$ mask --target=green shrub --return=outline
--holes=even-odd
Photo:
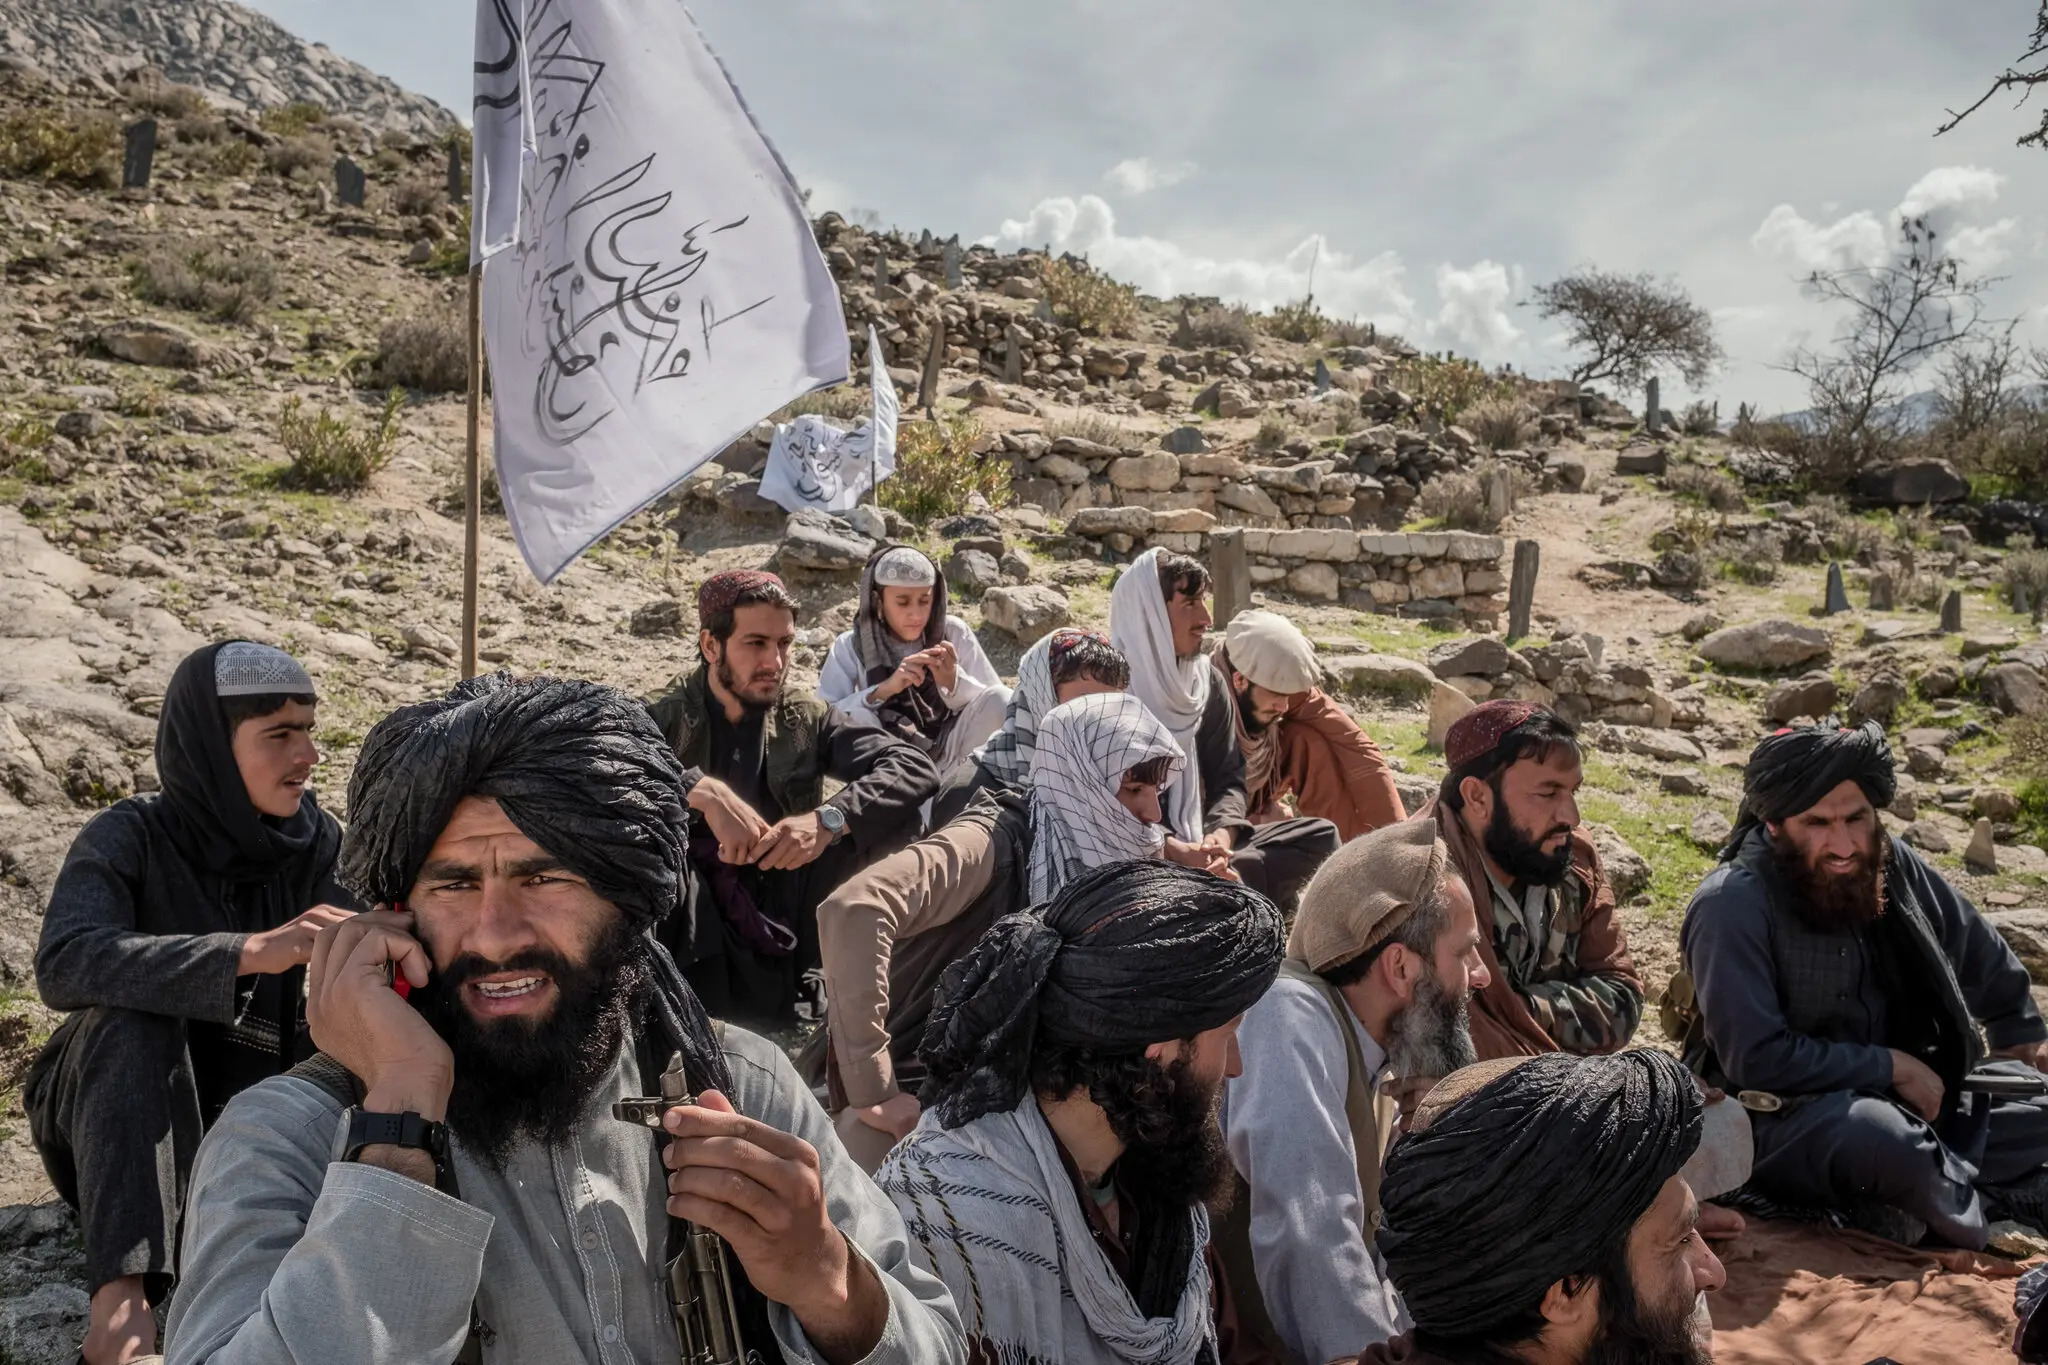
[[[1304,297],[1301,301],[1286,303],[1275,307],[1263,321],[1264,330],[1279,339],[1299,343],[1310,343],[1320,340],[1327,332],[1331,322],[1314,303],[1312,297]]]
[[[1253,446],[1258,451],[1274,451],[1285,445],[1289,436],[1289,428],[1285,422],[1273,417],[1267,417],[1262,421],[1253,438]]]
[[[1537,414],[1529,405],[1514,397],[1499,396],[1482,399],[1474,403],[1461,415],[1460,422],[1485,448],[1497,451],[1523,448],[1535,434]]]
[[[420,217],[438,214],[448,201],[443,186],[428,181],[410,180],[400,184],[393,192],[393,208],[401,215]]]
[[[466,274],[470,267],[471,218],[469,205],[465,204],[461,208],[459,225],[446,236],[433,244],[429,258],[422,268],[429,274],[449,276]]]
[[[1350,320],[1330,320],[1326,325],[1325,340],[1332,346],[1361,347],[1375,344],[1378,339],[1376,327],[1370,323],[1354,319]]]
[[[1171,340],[1174,346],[1183,349],[1223,348],[1250,354],[1257,340],[1256,315],[1246,308],[1234,305],[1205,307],[1198,311],[1184,311]]]
[[[280,137],[291,138],[303,136],[310,129],[326,121],[327,115],[323,106],[309,101],[298,101],[263,110],[259,115],[259,123],[263,129]]]
[[[1447,354],[1441,357],[1426,355],[1404,362],[1395,369],[1397,387],[1415,397],[1427,413],[1447,425],[1458,423],[1469,408],[1488,399],[1514,397],[1514,387],[1492,375],[1475,362]]]
[[[973,449],[982,432],[979,422],[970,416],[960,416],[931,421],[909,421],[899,427],[895,472],[879,486],[879,502],[917,523],[968,512],[973,494],[980,493],[992,507],[1007,504],[1012,494],[1009,462],[1000,458],[984,458]]]
[[[373,426],[362,430],[346,417],[338,417],[324,408],[310,418],[303,414],[301,400],[295,397],[286,404],[280,420],[280,439],[291,462],[282,479],[289,486],[316,492],[353,492],[361,489],[392,459],[400,433],[400,415],[406,398],[400,389],[391,389]]]
[[[2030,600],[2030,610],[2037,620],[2048,610],[2048,549],[2030,549],[2008,553],[2001,568],[2001,579],[2009,601],[2016,605],[2022,588]]]
[[[237,138],[206,146],[193,157],[195,168],[214,177],[230,179],[242,179],[252,175],[265,163],[262,151],[252,144]]]
[[[1681,464],[1670,467],[1664,478],[1664,488],[1678,498],[1698,503],[1718,512],[1739,512],[1746,508],[1746,498],[1738,482],[1722,471],[1697,465]]]
[[[265,162],[272,173],[287,179],[306,172],[309,179],[319,180],[331,167],[336,159],[335,147],[327,138],[315,135],[283,136],[265,152]]]
[[[2008,721],[2004,728],[2009,751],[2008,767],[2015,777],[2020,806],[2017,823],[2037,843],[2048,847],[2048,716],[2019,716]]]
[[[1718,404],[1695,401],[1685,407],[1678,417],[1679,426],[1682,433],[1689,436],[1704,437],[1715,435],[1719,430]]]
[[[275,260],[262,247],[203,245],[183,252],[163,249],[129,264],[131,287],[145,301],[196,311],[225,322],[251,322],[278,291]]]
[[[1132,336],[1140,315],[1138,291],[1084,265],[1055,259],[1046,262],[1040,276],[1046,299],[1056,319],[1087,334],[1105,336]]]
[[[779,424],[788,422],[798,415],[812,414],[836,422],[849,422],[872,416],[872,397],[866,385],[843,384],[832,388],[817,390],[801,396],[774,413],[768,420]]]
[[[381,331],[376,366],[381,383],[429,392],[461,392],[467,389],[469,367],[467,324],[464,307],[446,299],[431,302],[426,308],[386,325]]]
[[[119,182],[118,154],[123,142],[120,126],[113,118],[95,114],[68,116],[56,110],[32,109],[0,117],[0,176],[60,181],[86,187],[110,188]]]
[[[1510,481],[1509,511],[1520,501],[1534,493],[1534,481],[1525,471],[1501,461],[1487,459],[1468,470],[1439,475],[1423,485],[1414,507],[1420,516],[1445,528],[1478,531],[1490,534],[1499,530],[1504,522],[1487,503],[1485,493],[1488,482],[1497,472],[1505,471]]]

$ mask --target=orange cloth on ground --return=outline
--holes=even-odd
[[[1715,1327],[1715,1365],[1854,1365],[1888,1356],[1905,1365],[2013,1365],[2011,1343],[2015,1328],[2014,1287],[2023,1265],[1988,1253],[1907,1248],[1863,1233],[1833,1231],[1820,1226],[1751,1218],[1743,1234],[1731,1242],[1713,1244],[1728,1272],[1724,1289],[1708,1298]]]

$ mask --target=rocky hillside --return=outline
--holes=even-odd
[[[0,0],[0,59],[27,62],[58,82],[112,83],[138,65],[155,65],[172,81],[197,87],[224,105],[252,112],[296,102],[310,102],[357,120],[373,131],[432,136],[457,124],[451,111],[317,44],[300,39],[265,16],[228,0]]]

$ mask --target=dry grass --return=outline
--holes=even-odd
[[[1747,505],[1743,491],[1738,482],[1722,471],[1697,465],[1682,464],[1670,467],[1664,478],[1664,488],[1678,498],[1699,503],[1717,512],[1731,513],[1745,510]]]
[[[1183,349],[1221,348],[1246,353],[1252,352],[1257,340],[1256,314],[1241,306],[1208,307],[1185,314],[1177,325],[1171,341],[1175,347]]]
[[[74,116],[50,109],[32,109],[0,117],[0,177],[59,181],[90,188],[111,188],[119,182],[120,125],[110,117],[95,114]]]
[[[1685,407],[1677,418],[1682,433],[1689,436],[1705,437],[1717,434],[1719,429],[1718,404],[1695,401]]]
[[[468,339],[464,308],[451,300],[439,299],[409,316],[386,325],[380,333],[376,367],[381,383],[426,392],[464,392],[468,381]]]
[[[1277,450],[1286,444],[1290,434],[1290,430],[1286,423],[1278,418],[1268,417],[1262,421],[1255,434],[1252,442],[1254,449],[1268,452]]]
[[[1133,443],[1132,434],[1112,418],[1092,408],[1082,408],[1049,420],[1044,432],[1051,439],[1072,438],[1120,449]]]
[[[317,182],[337,158],[334,146],[326,137],[315,135],[285,136],[265,152],[265,163],[272,173],[287,179],[303,174]]]
[[[1047,300],[1056,319],[1092,336],[1133,336],[1140,314],[1137,290],[1085,266],[1061,260],[1048,260],[1040,276]]]
[[[139,83],[126,94],[127,102],[137,110],[156,115],[182,119],[204,114],[211,110],[211,103],[203,92],[191,86],[160,79]]]
[[[2030,549],[2008,553],[2001,567],[2001,582],[2006,591],[2008,599],[2016,604],[2021,589],[2030,599],[2031,612],[2038,620],[2048,607],[2048,549]]]
[[[289,486],[313,492],[346,493],[363,489],[375,473],[387,466],[395,452],[400,432],[400,415],[406,396],[395,388],[387,396],[374,425],[360,430],[353,421],[324,409],[310,417],[303,414],[301,399],[291,398],[280,417],[280,439],[291,461],[283,480]]]
[[[263,110],[259,115],[259,122],[262,128],[280,137],[288,138],[302,136],[315,126],[327,122],[327,113],[323,106],[311,101],[297,101],[288,104]]]
[[[230,134],[225,120],[209,111],[180,118],[171,127],[178,144],[208,144],[221,142]]]
[[[238,138],[224,141],[198,148],[192,158],[195,168],[215,177],[226,178],[245,178],[252,175],[264,164],[263,152],[252,144]]]
[[[392,201],[395,211],[404,216],[424,217],[438,214],[448,203],[444,187],[428,181],[412,180],[400,184],[393,193]]]
[[[812,414],[837,422],[850,422],[869,417],[872,412],[872,397],[865,385],[845,384],[803,395],[772,414],[769,420],[778,424],[787,422],[799,415]]]
[[[1415,504],[1417,514],[1446,528],[1494,533],[1500,529],[1504,519],[1488,506],[1485,491],[1489,480],[1499,473],[1505,473],[1510,483],[1509,510],[1534,492],[1535,483],[1525,471],[1500,461],[1483,460],[1471,469],[1440,475],[1423,486]]]
[[[1461,415],[1459,424],[1472,433],[1482,446],[1495,451],[1522,449],[1534,436],[1537,429],[1537,414],[1531,406],[1513,397],[1499,396],[1482,399],[1470,405]]]
[[[1815,498],[1806,509],[1831,559],[1870,564],[1884,551],[1888,539],[1885,528],[1876,522],[1851,512],[1838,497]]]
[[[1375,344],[1378,339],[1376,328],[1373,324],[1353,319],[1349,320],[1330,320],[1326,328],[1325,341],[1334,346],[1366,346]]]
[[[243,323],[252,322],[277,292],[278,280],[275,259],[260,247],[203,246],[181,253],[162,248],[129,264],[130,282],[136,295],[146,301],[198,312],[221,321]]]
[[[1012,495],[1010,469],[1007,460],[982,458],[973,448],[981,433],[980,424],[972,417],[962,416],[930,421],[905,421],[899,429],[895,472],[879,486],[879,502],[919,524],[969,511],[973,495],[979,493],[992,507],[1006,504]]]

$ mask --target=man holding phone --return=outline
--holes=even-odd
[[[723,1237],[737,1281],[731,1324],[748,1352],[791,1361],[960,1361],[959,1318],[940,1282],[911,1266],[902,1220],[841,1149],[829,1121],[776,1047],[748,1033],[714,1025],[648,929],[676,906],[687,878],[682,767],[638,703],[596,684],[495,676],[390,715],[368,737],[354,773],[342,875],[382,909],[323,933],[308,972],[308,1018],[321,1058],[238,1097],[198,1156],[185,1234],[186,1280],[170,1312],[168,1359],[180,1362],[658,1361],[678,1356],[667,1268],[685,1221]],[[612,1117],[616,1100],[653,1093],[676,1053],[697,1103],[667,1110],[659,1135]]]

